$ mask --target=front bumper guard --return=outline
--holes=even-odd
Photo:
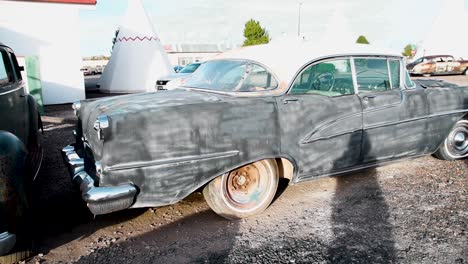
[[[96,187],[94,179],[84,170],[84,161],[77,153],[74,145],[70,145],[62,149],[62,155],[67,166],[73,182],[80,188],[82,199],[86,202],[89,209],[95,215],[105,214],[126,209],[130,207],[134,202],[137,193],[137,189],[134,185],[130,184],[108,187]]]
[[[12,234],[8,232],[2,232],[4,233],[0,233],[0,256],[2,256],[8,253],[14,246],[16,242],[16,235]]]

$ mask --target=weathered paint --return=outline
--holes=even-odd
[[[426,88],[418,85],[411,89],[403,87],[385,92],[360,94],[336,97],[328,97],[316,94],[294,95],[285,94],[278,96],[269,95],[249,97],[221,94],[192,90],[179,90],[133,95],[83,102],[79,115],[78,139],[82,128],[88,151],[83,152],[87,156],[88,164],[86,170],[95,177],[100,186],[115,186],[126,183],[133,183],[140,190],[133,207],[160,206],[175,203],[218,176],[249,163],[266,158],[286,158],[294,167],[293,183],[321,176],[351,171],[404,158],[425,155],[435,152],[457,120],[461,119],[468,111],[468,88],[447,85],[437,88]],[[104,130],[104,141],[99,140],[93,126],[94,121],[102,114],[108,115],[110,128]],[[93,171],[93,161],[100,161],[104,171],[98,178]]]
[[[437,55],[435,56],[431,56],[423,57],[425,61],[418,63],[414,62],[407,65],[407,69],[409,70],[411,74],[427,75],[450,74],[468,74],[468,60],[454,60],[453,56],[445,55]],[[450,58],[450,61],[440,61],[440,58]]]

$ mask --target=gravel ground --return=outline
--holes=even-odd
[[[34,200],[32,207],[36,219],[35,232],[38,255],[27,263],[280,263],[468,263],[467,229],[468,225],[468,163],[464,161],[446,162],[430,157],[415,159],[339,177],[323,178],[293,186],[283,182],[272,206],[262,215],[238,221],[227,221],[210,211],[201,194],[196,192],[178,204],[160,208],[127,210],[108,215],[94,217],[90,215],[70,181],[59,152],[60,148],[72,141],[71,133],[75,120],[69,105],[48,106],[44,117],[46,154],[40,174],[35,184]],[[442,78],[456,83],[468,85],[468,77],[452,76]]]

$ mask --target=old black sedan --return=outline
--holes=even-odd
[[[28,250],[19,249],[10,252],[17,242],[25,237],[27,198],[26,187],[38,173],[42,160],[41,134],[39,130],[42,126],[37,104],[33,97],[27,93],[26,86],[21,74],[23,68],[19,66],[15,55],[12,49],[0,43],[0,263],[15,263],[21,260],[29,254]]]
[[[276,43],[232,50],[204,63],[181,87],[172,91],[139,94],[74,103],[74,107],[78,120],[75,143],[64,148],[63,153],[74,180],[81,187],[82,197],[94,214],[102,214],[129,208],[162,206],[175,203],[202,187],[206,201],[215,212],[229,219],[237,219],[261,213],[270,205],[277,189],[279,178],[286,178],[293,184],[323,176],[339,174],[376,166],[404,158],[435,154],[439,158],[451,160],[468,156],[468,88],[453,86],[430,88],[420,86],[410,80],[401,56],[397,53],[364,45],[333,47],[332,46],[306,43]]]

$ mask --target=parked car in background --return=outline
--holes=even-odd
[[[163,92],[122,96],[75,103],[73,107],[78,117],[75,143],[64,148],[63,154],[73,180],[80,188],[82,195],[92,213],[103,214],[127,208],[158,207],[176,203],[202,187],[207,204],[218,214],[229,219],[237,219],[261,213],[270,205],[277,190],[279,178],[285,178],[294,184],[319,177],[347,173],[392,162],[400,159],[435,154],[438,158],[450,160],[465,158],[468,154],[468,87],[449,86],[425,88],[412,82],[399,54],[365,45],[336,47],[294,43],[274,43],[243,48],[224,53],[205,63],[177,89]]]
[[[182,69],[185,67],[178,65],[177,65],[175,66],[174,67],[174,72],[177,73]]]
[[[181,84],[183,80],[192,74],[200,67],[201,63],[192,63],[187,65],[177,73],[168,75],[160,78],[156,83],[156,90],[169,90],[175,88]]]
[[[411,75],[421,75],[428,76],[432,75],[455,74],[463,74],[468,75],[468,60],[456,60],[453,56],[447,55],[436,55],[430,56],[422,57],[418,59],[411,63],[407,64],[407,68]]]
[[[21,74],[22,68],[18,64],[12,49],[0,43],[0,161],[0,263],[6,263],[20,261],[24,256],[24,252],[7,255],[16,243],[18,236],[23,232],[25,211],[27,204],[26,186],[35,178],[39,170],[42,159],[41,135],[39,131],[42,125],[37,105],[33,97],[27,93]]]
[[[105,66],[99,65],[95,67],[95,73],[98,74],[102,74],[104,70]]]
[[[84,76],[90,75],[94,74],[92,72],[92,68],[90,67],[84,67],[80,69],[81,73],[82,71]]]

